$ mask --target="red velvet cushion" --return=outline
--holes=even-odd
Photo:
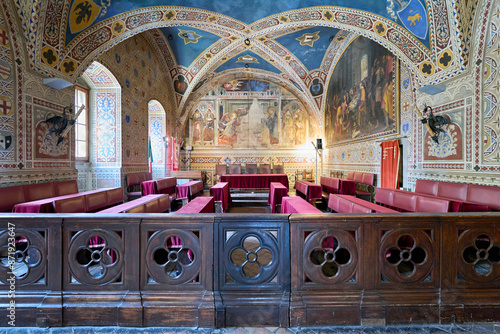
[[[410,192],[398,190],[394,190],[394,197],[393,201],[394,207],[395,207],[404,211],[409,212],[415,212],[416,208],[416,204],[417,194]]]
[[[348,171],[347,175],[347,179],[350,180],[354,180],[354,172],[350,171]]]
[[[352,213],[354,203],[346,199],[342,198],[340,198],[339,201],[339,208],[338,212],[341,213]]]
[[[44,183],[32,184],[27,185],[23,185],[25,201],[28,202],[46,198],[55,197],[55,192],[53,182],[48,182]]]
[[[383,188],[377,188],[375,196],[375,202],[389,206],[393,206],[394,190],[395,189]]]
[[[24,192],[23,190],[23,186],[15,186],[11,187],[0,188],[0,212],[11,212],[15,204],[21,203],[25,202]]]
[[[438,192],[438,187],[439,181],[417,179],[416,183],[415,192],[416,193],[420,193],[424,194],[435,195],[436,196]]]
[[[415,212],[449,212],[450,204],[448,200],[441,199],[428,196],[422,196],[418,195],[417,197],[416,208]]]
[[[500,187],[495,186],[477,185],[473,184],[469,184],[468,187],[467,201],[472,202],[488,205],[491,210],[500,211]]]
[[[85,200],[85,196],[75,196],[77,197],[72,197],[60,200],[58,200],[54,201],[54,209],[56,213],[82,213],[86,212]]]
[[[369,185],[374,185],[374,174],[372,173],[363,173],[362,178],[362,179],[361,183]]]
[[[462,201],[467,201],[467,190],[468,184],[461,183],[447,182],[442,182],[438,181],[438,189],[437,196],[442,197],[461,200]]]
[[[363,179],[363,173],[361,172],[354,172],[354,176],[353,180],[357,183],[362,183]]]
[[[75,180],[69,180],[65,181],[60,181],[54,182],[55,197],[56,196],[60,196],[78,193],[78,188],[77,181]]]
[[[338,212],[339,208],[339,199],[341,198],[333,194],[330,194],[329,197],[328,203],[328,207],[335,212]]]

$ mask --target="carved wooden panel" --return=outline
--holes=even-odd
[[[15,303],[16,311],[15,322],[16,326],[60,326],[62,322],[61,293],[61,261],[60,257],[61,251],[61,218],[23,217],[8,214],[4,214],[0,219],[0,304],[9,305],[12,299]],[[9,321],[8,315],[10,311],[2,306],[0,310],[0,317]]]
[[[289,229],[286,215],[216,215],[214,249],[216,255],[214,265],[217,323],[218,327],[233,326],[288,326],[289,268]]]
[[[141,287],[144,310],[144,326],[188,326],[213,327],[215,318],[213,290],[213,225],[214,217],[210,215],[189,216],[188,218],[164,216],[144,219],[141,225],[141,280]]]
[[[81,217],[64,219],[63,224],[63,289],[64,325],[75,325],[80,324],[106,326],[117,325],[142,325],[142,308],[140,300],[139,283],[139,230],[140,218],[133,218],[122,216],[109,216],[103,217],[83,215]],[[82,300],[85,300],[86,312],[82,312]]]

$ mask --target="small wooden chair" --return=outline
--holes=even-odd
[[[241,174],[241,164],[230,164],[229,167],[229,174]]]
[[[260,164],[260,173],[263,174],[271,174],[271,169],[270,164]]]
[[[257,174],[257,164],[253,164],[253,163],[251,164],[247,163],[246,166],[246,174]]]

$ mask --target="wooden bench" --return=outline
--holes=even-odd
[[[203,181],[203,172],[201,171],[171,171],[170,174],[171,177],[175,177],[178,179],[200,180]]]
[[[314,204],[317,199],[321,199],[322,197],[322,190],[321,186],[308,181],[300,180],[296,182],[296,191],[298,195],[304,198],[310,203]]]
[[[78,193],[78,186],[76,180],[67,180],[63,181],[59,181],[30,184],[8,187],[0,188],[0,212],[11,212],[16,204],[18,204],[53,197],[69,195]]]
[[[351,195],[342,195],[330,194],[329,196],[328,207],[333,211],[339,213],[367,213],[371,212],[378,213],[398,213],[398,211],[379,205],[373,203]],[[349,201],[355,204],[357,204],[350,207],[344,203],[342,207],[339,203]]]
[[[375,174],[372,173],[356,172],[349,171],[347,175],[347,179],[356,182],[356,197],[368,197],[371,202],[375,191]]]

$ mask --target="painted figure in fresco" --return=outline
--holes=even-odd
[[[301,111],[299,110],[296,112],[294,125],[295,129],[295,145],[301,145],[305,143],[306,139],[306,125]]]
[[[237,121],[237,113],[233,112],[229,114],[224,114],[219,123],[219,144],[228,145],[233,146],[237,141],[236,126],[240,125]]]
[[[273,145],[278,144],[279,140],[278,139],[276,126],[277,120],[276,110],[274,107],[270,107],[266,113],[268,115],[267,119],[262,120],[264,124],[264,129],[262,133],[262,144],[265,146],[270,144]]]
[[[295,135],[294,122],[292,114],[290,110],[289,109],[284,113],[282,126],[283,128],[283,140],[285,145],[292,145],[294,142]]]
[[[430,137],[437,143],[438,143],[438,139],[440,131],[441,132],[445,132],[445,131],[442,127],[447,124],[450,124],[451,122],[448,118],[441,116],[436,116],[432,113],[432,109],[430,106],[426,106],[423,111],[423,115],[424,117],[421,121],[423,124],[428,123],[432,131],[434,132],[435,136]]]
[[[200,143],[201,145],[202,137],[202,129],[203,117],[199,110],[197,109],[193,115],[192,122],[193,130],[192,141],[193,139],[193,144]]]
[[[209,144],[213,143],[214,131],[214,122],[215,118],[214,115],[210,109],[205,116],[203,131],[203,140],[204,144],[210,143]]]

